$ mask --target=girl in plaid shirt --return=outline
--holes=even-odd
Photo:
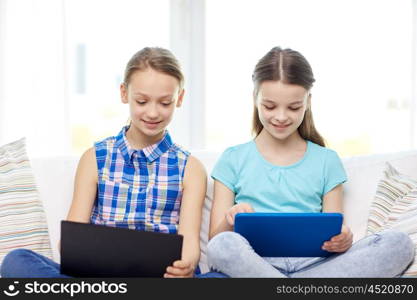
[[[82,155],[76,173],[73,200],[67,219],[71,221],[107,225],[149,231],[183,234],[182,259],[167,267],[164,277],[193,277],[199,260],[200,252],[199,239],[202,207],[206,190],[206,172],[200,161],[178,145],[172,142],[170,135],[166,129],[172,119],[175,109],[182,105],[184,94],[184,78],[178,62],[171,52],[162,48],[144,48],[135,54],[127,64],[123,82],[120,86],[122,103],[129,105],[131,124],[122,128],[119,134],[96,143]],[[3,261],[1,272],[2,277],[67,277],[60,273],[58,264],[30,250],[18,249],[9,253]]]

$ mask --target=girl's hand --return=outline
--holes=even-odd
[[[178,260],[174,262],[172,266],[167,267],[166,272],[164,275],[164,278],[191,278],[194,276],[194,272],[195,268],[192,264],[193,263],[182,260]]]
[[[250,204],[246,203],[242,203],[232,206],[226,213],[226,219],[227,221],[230,226],[234,226],[234,222],[235,216],[237,213],[247,213],[254,212],[254,210]]]
[[[353,241],[353,235],[348,226],[342,225],[342,229],[340,234],[333,237],[332,237],[330,241],[328,241],[323,244],[322,249],[331,252],[344,252],[348,250],[351,246]]]

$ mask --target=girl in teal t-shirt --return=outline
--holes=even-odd
[[[208,259],[213,269],[222,273],[206,273],[200,277],[222,277],[226,275],[232,277],[392,277],[400,275],[414,258],[414,246],[406,233],[391,231],[382,232],[367,237],[352,245],[353,234],[345,223],[342,227],[341,233],[323,244],[322,248],[335,254],[327,258],[261,257],[255,252],[245,238],[233,232],[234,218],[237,213],[246,212],[342,212],[343,202],[343,183],[347,178],[341,162],[336,152],[326,148],[323,139],[314,126],[311,108],[311,89],[315,80],[311,67],[305,58],[297,51],[275,47],[258,62],[252,76],[254,84],[254,100],[253,131],[256,138],[248,143],[229,148],[223,154],[217,163],[212,173],[214,184],[214,197],[210,225],[210,240],[208,246]]]

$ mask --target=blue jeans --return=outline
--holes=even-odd
[[[230,277],[273,278],[285,277],[298,278],[331,277],[345,278],[350,277],[396,277],[401,275],[414,258],[414,245],[407,234],[394,231],[384,231],[364,238],[354,244],[348,251],[325,258],[317,257],[260,257],[253,249],[245,238],[235,232],[224,232],[217,235],[208,242],[208,260],[213,270],[219,271],[200,275],[199,278],[221,277],[225,274]]]
[[[8,253],[3,260],[0,270],[1,277],[8,278],[69,278],[71,277],[60,273],[60,265],[52,260],[31,250],[25,249],[17,249]]]
[[[196,277],[199,278],[228,278],[230,277],[225,274],[219,272],[211,271],[209,272],[197,275]]]
[[[3,260],[0,270],[1,277],[8,278],[70,278],[72,277],[60,273],[60,265],[48,258],[33,251],[26,249],[16,249],[7,254]],[[197,266],[195,273],[200,275],[200,268]]]

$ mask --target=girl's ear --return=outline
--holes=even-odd
[[[128,103],[127,90],[127,85],[126,87],[125,83],[121,83],[120,85],[120,89],[121,99],[122,103]]]
[[[180,107],[182,104],[185,91],[183,88],[179,93],[178,99],[177,100],[176,107]]]

